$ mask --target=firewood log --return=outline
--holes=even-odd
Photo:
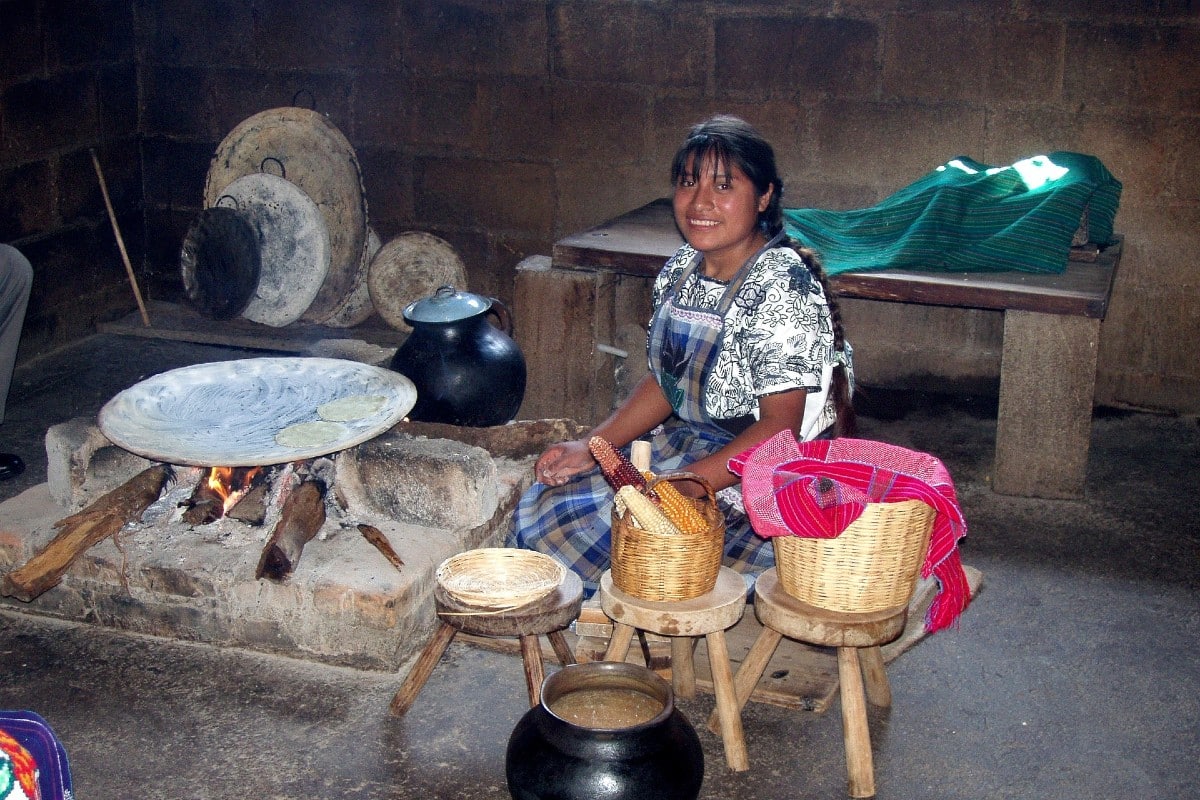
[[[85,509],[58,522],[53,526],[60,531],[43,549],[0,581],[0,595],[15,597],[25,602],[29,602],[61,581],[62,576],[77,557],[94,545],[117,532],[127,523],[137,519],[160,495],[164,487],[173,476],[173,470],[168,465],[156,465],[145,470],[124,484],[99,498]]]
[[[371,543],[398,571],[403,569],[404,563],[392,547],[384,534],[377,527],[360,522],[357,527],[367,541]]]
[[[262,553],[255,577],[282,580],[292,573],[306,543],[312,539],[324,524],[326,517],[324,502],[327,487],[322,481],[308,479],[300,483],[285,500],[281,515]]]
[[[184,504],[186,508],[182,515],[183,521],[189,525],[196,526],[209,524],[221,518],[224,514],[223,497],[214,489],[209,486],[206,474],[196,486],[192,494]]]

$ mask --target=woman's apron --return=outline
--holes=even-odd
[[[675,412],[651,437],[651,464],[656,473],[679,469],[721,448],[754,420],[750,417],[734,420],[713,420],[704,409],[705,387],[719,355],[725,332],[725,317],[759,256],[783,239],[782,231],[748,259],[731,279],[716,309],[702,309],[679,303],[679,291],[704,260],[698,255],[666,292],[650,325],[648,353],[651,370]],[[587,597],[594,593],[611,560],[611,514],[613,491],[597,467],[556,488],[535,483],[520,500],[507,545],[537,550],[552,555],[581,576]],[[753,575],[774,565],[773,550],[766,540],[754,534],[744,513],[721,501],[726,521],[725,565]]]

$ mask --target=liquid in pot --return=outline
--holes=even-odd
[[[558,717],[578,726],[596,729],[619,729],[646,723],[663,711],[664,704],[658,699],[635,689],[604,688],[600,689],[581,689],[567,693],[549,704],[550,710]]]

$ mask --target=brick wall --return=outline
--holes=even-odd
[[[0,4],[0,240],[20,247],[35,265],[35,279],[19,355],[21,361],[93,332],[96,323],[135,307],[106,211],[89,150],[95,148],[131,260],[142,263],[141,165],[137,138],[138,114],[134,52],[134,12],[128,0],[57,4],[38,0],[3,0]]]
[[[1116,228],[1126,236],[1126,251],[1102,341],[1097,397],[1101,403],[1200,412],[1200,283],[1193,262],[1200,235],[1200,6],[1181,0],[1081,3],[1076,0],[814,0],[666,2],[647,0],[393,0],[85,0],[0,0],[0,135],[0,239],[27,246],[39,272],[22,357],[81,335],[96,321],[134,309],[86,150],[96,146],[105,163],[122,226],[148,295],[178,298],[177,253],[183,233],[199,206],[208,160],[226,132],[257,110],[295,103],[324,111],[354,145],[361,161],[371,225],[384,240],[408,229],[428,230],[453,242],[467,263],[473,290],[510,299],[515,265],[526,255],[549,252],[553,240],[666,194],[665,166],[686,124],[714,111],[738,112],[761,126],[778,147],[790,205],[848,208],[874,203],[959,153],[998,165],[1050,149],[1094,153],[1125,185]],[[993,369],[995,324],[966,319],[958,328],[986,371]],[[947,321],[912,308],[901,324],[944,340]]]

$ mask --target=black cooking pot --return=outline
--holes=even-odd
[[[514,418],[523,399],[526,382],[526,364],[522,353],[513,338],[511,313],[499,300],[461,291],[447,285],[441,287],[432,295],[409,304],[404,310],[403,317],[413,331],[391,360],[391,368],[408,377],[417,388],[417,400],[408,417],[413,420],[479,427],[503,424]],[[501,327],[494,326],[488,318],[495,318]]]
[[[670,684],[650,670],[634,664],[614,662],[591,662],[567,666],[544,680],[540,703],[525,713],[512,732],[506,750],[506,776],[510,794],[516,800],[692,800],[699,795],[704,771],[703,753],[695,729],[675,704]]]

